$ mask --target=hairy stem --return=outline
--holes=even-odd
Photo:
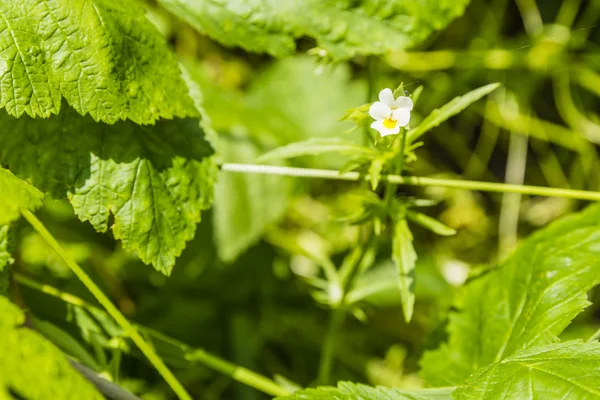
[[[444,179],[412,176],[390,175],[382,175],[381,180],[397,184],[413,186],[432,186],[503,193],[519,193],[529,195],[566,198],[596,201],[600,200],[600,192],[559,188],[486,182],[454,179]],[[221,166],[222,171],[237,173],[249,173],[311,178],[351,181],[359,181],[367,178],[357,172],[340,173],[336,170],[314,169],[252,164],[244,164],[226,163]]]
[[[28,210],[23,209],[22,214],[25,218],[50,247],[54,249],[57,254],[93,295],[109,314],[119,325],[151,363],[175,393],[182,400],[190,400],[192,399],[183,386],[177,379],[154,350],[152,346],[144,340],[136,328],[127,319],[77,263],[62,248],[57,241],[35,215]]]

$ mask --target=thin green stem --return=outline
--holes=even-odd
[[[199,362],[214,370],[224,374],[239,382],[247,385],[270,395],[277,396],[282,396],[289,395],[289,392],[270,379],[264,376],[244,368],[222,359],[201,349],[195,349],[185,344],[147,327],[137,324],[133,325],[144,334],[154,338],[171,344],[185,351],[185,359],[190,362]],[[30,288],[62,300],[66,303],[82,308],[95,313],[99,312],[104,313],[104,311],[73,295],[62,291],[50,285],[39,283],[21,274],[14,274],[15,281]]]
[[[382,175],[381,180],[402,185],[417,186],[432,186],[503,193],[518,193],[529,195],[566,198],[596,201],[600,200],[600,192],[559,188],[486,182],[454,179],[444,179],[414,176]],[[357,172],[340,173],[336,170],[313,169],[266,165],[225,163],[221,166],[221,170],[236,173],[244,173],[265,174],[296,177],[327,179],[349,181],[359,181],[367,178]]]
[[[346,311],[344,307],[332,309],[328,328],[322,349],[318,373],[317,380],[319,384],[324,385],[329,383],[331,374],[335,350],[335,346],[341,326],[345,318]]]
[[[182,400],[190,400],[192,399],[183,386],[177,379],[154,350],[151,345],[144,340],[137,330],[118,309],[85,272],[62,248],[57,241],[35,215],[28,210],[23,209],[22,214],[49,246],[53,248],[57,254],[95,297],[108,313],[121,327],[155,368],[175,393]]]
[[[588,342],[592,342],[592,341],[600,339],[600,329],[599,329],[586,341]]]

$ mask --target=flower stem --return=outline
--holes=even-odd
[[[503,193],[519,193],[529,195],[566,198],[596,201],[600,200],[600,192],[570,189],[523,185],[452,179],[446,179],[412,176],[390,175],[382,175],[381,180],[402,185],[427,187],[432,186]],[[284,176],[352,181],[358,181],[366,179],[364,175],[354,172],[340,173],[336,170],[314,169],[267,165],[227,163],[220,166],[222,171],[237,173],[247,173],[277,175]]]
[[[59,244],[38,218],[28,210],[24,209],[21,212],[24,217],[51,248],[53,248],[57,254],[93,295],[109,314],[113,318],[147,358],[175,393],[182,400],[190,400],[192,399],[183,386],[177,379],[154,350],[150,344],[146,342],[137,330],[118,309],[96,284]]]

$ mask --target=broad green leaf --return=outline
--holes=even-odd
[[[426,132],[442,123],[451,117],[461,112],[471,104],[493,91],[501,85],[498,83],[494,83],[479,88],[467,93],[463,96],[459,96],[455,98],[442,107],[433,111],[416,127],[407,132],[407,142],[412,143]]]
[[[469,0],[430,0],[417,2],[404,0],[362,0],[358,1],[342,0],[239,0],[235,1],[219,0],[205,1],[183,0],[159,0],[163,6],[189,23],[199,31],[228,46],[239,46],[251,52],[266,52],[275,56],[291,55],[295,50],[295,38],[308,36],[316,39],[318,46],[334,59],[349,58],[359,54],[380,54],[413,46],[425,40],[432,32],[442,29],[451,21],[462,14]]]
[[[169,50],[163,37],[145,17],[143,8],[135,1],[87,0],[16,0],[0,2],[0,107],[4,107],[10,115],[18,117],[24,114],[34,117],[48,117],[61,111],[63,98],[82,115],[89,114],[97,121],[113,123],[119,120],[129,119],[138,123],[152,123],[161,118],[199,116],[180,75],[180,71],[174,56]]]
[[[600,205],[592,205],[582,212],[560,220],[539,231],[523,242],[515,252],[496,269],[474,280],[467,286],[463,304],[460,310],[451,314],[448,327],[449,340],[438,349],[425,353],[421,363],[424,378],[433,385],[442,386],[458,384],[477,369],[503,360],[521,350],[556,342],[557,337],[578,313],[589,304],[585,293],[600,282]]]
[[[215,236],[219,257],[226,261],[233,261],[239,254],[258,241],[267,228],[283,217],[292,194],[293,182],[291,178],[272,175],[248,174],[221,172],[215,188],[214,222],[215,226]],[[222,136],[218,146],[224,161],[239,162],[253,162],[259,153],[257,146],[250,138],[235,138]]]
[[[18,178],[10,171],[0,167],[0,226],[4,225],[16,220],[20,217],[20,210],[24,208],[26,209],[33,210],[40,206],[42,202],[43,193],[28,183]]]
[[[403,390],[395,388],[375,387],[348,382],[339,382],[337,387],[332,387],[326,386],[301,390],[289,396],[283,397],[278,397],[277,400],[328,400],[332,399],[339,400],[450,400],[452,392],[454,388],[428,389],[412,390]]]
[[[414,222],[435,233],[444,236],[450,236],[456,234],[456,230],[447,226],[433,218],[421,213],[413,211],[407,210],[406,214],[407,218]]]
[[[402,308],[406,322],[410,322],[413,312],[415,299],[414,290],[414,272],[417,256],[413,246],[413,238],[405,217],[395,221],[392,248],[392,258],[396,266],[402,304]]]
[[[458,400],[477,399],[493,400],[516,399],[523,400],[546,399],[579,399],[583,400],[600,398],[600,343],[584,343],[580,341],[570,341],[563,343],[559,343],[536,347],[516,353],[502,361],[480,369],[470,376],[464,385],[460,387],[454,392],[453,397]]]
[[[70,366],[65,356],[59,350],[37,333],[30,329],[22,326],[26,319],[23,313],[5,297],[0,297],[0,363],[0,398],[12,399],[14,394],[21,398],[30,400],[77,399],[100,399],[104,398],[95,388]]]
[[[308,140],[289,144],[272,150],[261,156],[256,160],[259,162],[264,162],[281,159],[286,159],[303,156],[310,156],[333,152],[343,153],[353,155],[373,155],[374,151],[367,147],[359,145],[356,143],[338,138],[314,138]]]
[[[67,196],[80,220],[88,221],[101,232],[108,230],[111,213],[115,218],[111,228],[115,238],[122,240],[124,249],[136,253],[146,263],[152,263],[156,269],[166,274],[171,272],[175,259],[193,236],[202,210],[208,207],[212,200],[212,187],[216,170],[211,155],[213,150],[204,139],[198,121],[189,119],[157,122],[155,126],[142,126],[126,121],[110,125],[94,122],[90,116],[82,117],[70,107],[64,107],[59,115],[44,119],[34,119],[24,116],[17,119],[2,113],[0,117],[0,160],[19,176],[29,178],[36,187],[60,197]]]

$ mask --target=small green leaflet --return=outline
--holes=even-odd
[[[400,293],[405,321],[410,322],[413,312],[415,299],[414,288],[414,272],[417,256],[413,246],[413,239],[412,234],[405,218],[402,217],[395,221],[392,248],[392,258],[396,266],[398,275],[398,281],[400,289]]]
[[[345,153],[352,155],[374,155],[375,153],[372,149],[349,141],[338,138],[313,138],[305,141],[297,142],[282,146],[268,152],[257,159],[257,162],[265,162],[280,159],[286,159],[303,156],[310,156],[333,152]]]
[[[90,114],[95,120],[110,123],[126,119],[142,124],[152,123],[161,118],[197,117],[198,113],[181,78],[179,67],[165,40],[144,15],[144,9],[136,1],[88,0],[16,0],[0,2],[0,40],[3,44],[0,53],[0,107],[4,107],[10,115],[18,117],[24,114],[34,117],[48,117],[61,111],[63,98],[82,115]]]
[[[15,118],[0,112],[0,162],[8,164],[13,172],[21,177],[30,179],[35,186],[58,197],[67,197],[81,220],[88,221],[99,231],[107,231],[111,212],[114,216],[112,230],[115,238],[122,240],[124,249],[138,254],[144,263],[152,263],[156,269],[166,274],[171,272],[175,259],[193,236],[202,211],[211,204],[216,168],[211,156],[213,152],[196,120],[186,119],[158,121],[154,126],[141,126],[128,121],[121,121],[111,125],[94,122],[90,116],[83,117],[70,107],[63,107],[60,114],[47,119]]]
[[[463,386],[459,387],[453,394],[453,398],[457,400],[472,400],[477,399],[494,400],[515,399],[524,400],[547,399],[579,399],[583,400],[600,398],[600,343],[584,343],[580,341],[569,341],[569,342],[546,345],[519,352],[499,362],[483,368],[471,375]]]
[[[289,396],[283,397],[279,397],[275,400],[329,400],[333,399],[338,400],[450,400],[453,388],[428,389],[412,390],[403,390],[395,388],[375,387],[348,382],[339,382],[337,387],[331,387],[327,386],[300,390]]]
[[[595,204],[580,213],[562,219],[539,231],[523,242],[515,252],[499,267],[474,280],[467,286],[461,310],[450,315],[448,329],[449,341],[433,351],[426,352],[421,362],[423,378],[433,386],[445,386],[459,384],[468,376],[478,369],[503,360],[522,350],[556,342],[560,333],[568,326],[572,319],[588,305],[587,292],[600,282],[600,204]]]
[[[332,59],[345,59],[361,54],[382,54],[389,51],[400,50],[420,43],[432,33],[445,27],[455,18],[461,15],[470,0],[426,0],[417,2],[404,0],[361,0],[357,1],[339,0],[240,0],[236,1],[220,0],[203,1],[187,0],[158,0],[163,6],[189,23],[199,31],[228,46],[239,46],[250,52],[265,52],[279,57],[293,54],[296,48],[295,39],[307,36],[316,39],[318,46],[326,51]]]
[[[221,172],[215,188],[214,220],[216,244],[219,256],[222,260],[231,261],[237,258],[239,254],[258,241],[268,227],[277,222],[283,217],[291,197],[293,186],[293,180],[287,177],[268,175],[238,174]],[[255,143],[249,138],[245,138],[220,136],[218,148],[224,161],[247,162],[253,162],[259,152]]]
[[[451,117],[458,114],[465,109],[471,104],[493,91],[501,85],[498,83],[494,83],[479,88],[469,92],[462,96],[459,96],[455,98],[442,107],[433,111],[416,127],[408,131],[407,136],[407,142],[412,143],[426,132],[442,123]]]
[[[443,224],[437,220],[422,213],[417,212],[409,210],[407,210],[406,213],[407,218],[414,222],[435,233],[444,236],[450,236],[456,234],[456,230],[447,226]]]
[[[34,210],[42,204],[43,193],[28,183],[18,178],[10,171],[0,167],[0,226],[4,225],[16,220],[20,217],[20,210],[23,208]]]
[[[83,376],[71,367],[63,353],[37,333],[29,328],[23,327],[25,317],[22,311],[5,297],[0,296],[0,355],[0,398],[13,399],[12,393],[17,394],[19,398],[28,399],[69,399],[74,398],[81,399],[100,400],[104,398]]]

